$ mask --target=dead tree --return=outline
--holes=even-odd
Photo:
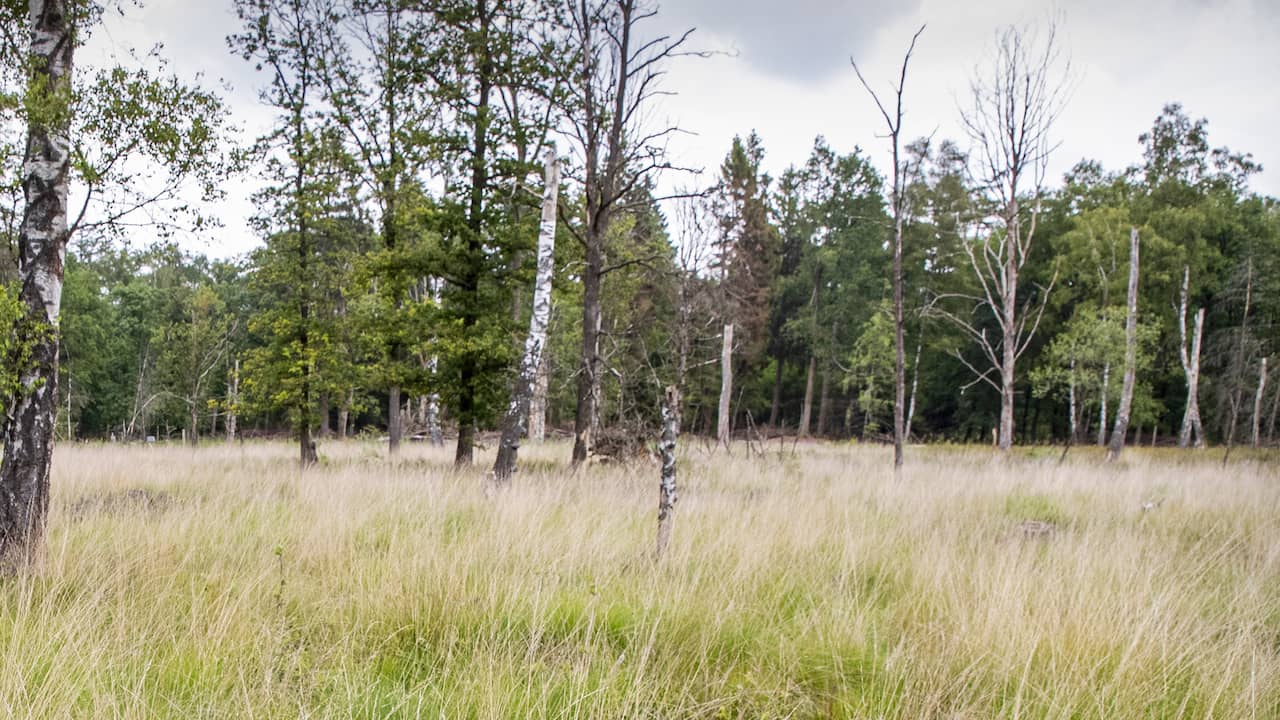
[[[890,138],[893,167],[893,185],[890,198],[893,218],[893,237],[892,241],[893,259],[892,277],[895,336],[894,464],[895,469],[903,466],[907,427],[905,415],[906,401],[903,279],[903,240],[908,211],[906,187],[909,177],[901,159],[901,135],[903,119],[903,96],[908,65],[917,40],[924,30],[923,25],[913,36],[902,63],[899,81],[893,88],[896,100],[892,116],[863,75],[855,62],[851,61],[858,78],[877,106],[886,124]]]
[[[717,442],[729,449],[731,438],[731,404],[733,384],[733,375],[732,358],[734,325],[731,323],[724,326],[722,338],[721,367],[721,386],[718,409]]]
[[[582,341],[574,430],[575,438],[572,459],[575,464],[586,461],[599,420],[604,359],[601,354],[603,280],[608,272],[606,242],[614,219],[625,207],[627,197],[655,173],[674,167],[666,158],[665,141],[679,130],[675,126],[648,127],[649,111],[655,99],[664,94],[659,84],[670,60],[688,53],[683,49],[693,30],[642,40],[637,29],[658,12],[643,0],[578,0],[570,4],[568,30],[578,58],[565,83],[570,92],[568,113],[569,131],[580,153],[585,215],[581,232],[574,232],[584,247]]]
[[[1139,231],[1132,227],[1130,235],[1130,262],[1127,301],[1125,366],[1121,397],[1109,449],[1106,457],[1108,462],[1114,462],[1118,460],[1123,450],[1130,421],[1136,376],[1137,354],[1137,322],[1139,271]]]
[[[537,250],[535,289],[529,329],[519,373],[515,380],[510,401],[502,422],[501,439],[493,470],[496,483],[506,486],[515,471],[519,445],[528,421],[532,393],[542,364],[551,310],[552,277],[554,272],[554,247],[560,175],[555,145],[551,144],[546,153],[545,164],[545,185]]]
[[[934,311],[951,322],[978,346],[988,367],[980,370],[957,352],[958,357],[976,376],[975,382],[986,382],[1001,395],[998,447],[1005,452],[1013,445],[1016,365],[1035,335],[1054,283],[1042,289],[1038,297],[1020,298],[1020,281],[1031,254],[1041,208],[1048,159],[1054,145],[1049,136],[1066,100],[1066,70],[1058,74],[1059,54],[1053,25],[1044,39],[1011,25],[998,33],[995,59],[983,75],[976,76],[971,85],[971,106],[962,113],[962,123],[974,145],[971,171],[993,210],[991,218],[980,223],[975,235],[962,243],[978,287],[976,295],[952,294],[938,299],[958,298],[971,304],[965,312],[948,311],[935,303]],[[998,337],[989,337],[976,316],[989,314],[998,327]]]
[[[1188,353],[1186,317],[1188,308],[1189,274],[1189,267],[1184,267],[1184,277],[1178,310],[1180,344],[1179,349],[1180,360],[1186,377],[1187,389],[1186,405],[1179,435],[1178,446],[1185,449],[1191,442],[1194,434],[1194,446],[1199,449],[1205,445],[1204,433],[1200,415],[1198,393],[1200,374],[1201,351],[1205,314],[1205,308],[1198,309],[1194,322],[1194,333]]]

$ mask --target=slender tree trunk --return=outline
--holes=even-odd
[[[1266,384],[1267,364],[1267,358],[1263,357],[1260,362],[1259,378],[1255,398],[1252,421],[1252,438],[1251,436],[1252,447],[1256,448],[1260,446],[1261,442],[1261,426],[1260,422],[1265,388]]]
[[[1097,430],[1097,444],[1099,448],[1107,446],[1108,408],[1110,373],[1110,363],[1108,360],[1104,365],[1100,397],[1099,423]]]
[[[732,431],[730,409],[733,384],[732,351],[733,347],[734,325],[731,323],[724,326],[722,338],[721,371],[721,385],[718,412],[717,441],[727,448],[730,444]]]
[[[542,363],[551,311],[551,294],[554,269],[554,246],[560,173],[555,148],[553,144],[548,150],[545,160],[545,182],[540,229],[537,248],[537,264],[535,286],[529,329],[519,374],[515,381],[510,402],[503,419],[501,439],[493,470],[496,483],[507,486],[516,468],[520,440],[524,435],[530,409],[531,398]]]
[[[1204,445],[1203,431],[1198,404],[1198,387],[1200,371],[1200,358],[1205,312],[1202,307],[1196,314],[1191,350],[1188,354],[1186,318],[1188,307],[1189,279],[1189,266],[1184,268],[1184,277],[1178,309],[1179,331],[1179,353],[1187,384],[1187,398],[1177,446],[1184,449],[1190,444],[1194,433],[1195,447],[1200,448]]]
[[[399,452],[401,441],[403,435],[401,403],[401,386],[394,385],[389,388],[388,409],[388,431],[389,453],[393,456]]]
[[[346,439],[349,435],[349,419],[352,403],[352,393],[350,391],[340,404],[337,416],[337,423],[336,434],[339,439]]]
[[[912,435],[912,428],[915,411],[919,377],[919,369],[922,346],[922,338],[918,338],[913,366],[910,396],[904,430],[904,441],[909,442]]]
[[[659,495],[656,558],[661,559],[669,542],[672,532],[674,507],[677,501],[676,452],[677,439],[680,425],[680,414],[681,401],[679,388],[673,386],[667,386],[661,411],[662,417],[662,429],[660,441],[661,469]]]
[[[3,463],[0,467],[0,572],[11,575],[36,560],[41,552],[49,503],[49,475],[56,423],[59,344],[58,327],[68,229],[67,202],[71,145],[69,112],[54,112],[48,125],[36,117],[30,117],[22,173],[25,207],[18,235],[19,298],[25,313],[12,331],[17,342],[31,348],[25,366],[17,368],[17,390],[5,403]],[[29,87],[42,101],[55,107],[70,84],[75,41],[73,4],[65,0],[31,0],[29,5],[31,73]]]
[[[906,419],[905,414],[906,402],[903,279],[903,225],[905,220],[902,214],[902,198],[895,197],[895,235],[893,245],[893,293],[895,337],[895,395],[893,416],[894,468],[899,470],[904,465],[904,444],[906,440]],[[895,196],[901,192],[901,183],[897,178],[901,170],[895,166]],[[895,163],[897,155],[897,137],[895,133]],[[824,391],[827,382],[824,376]]]
[[[812,410],[814,395],[817,359],[815,355],[811,355],[808,366],[804,399],[802,406],[799,430],[799,436],[803,438],[809,437],[810,433]]]
[[[824,363],[821,374],[822,380],[819,396],[819,406],[817,428],[816,433],[818,437],[826,437],[829,424],[831,404],[830,395],[830,367]]]
[[[601,287],[604,267],[603,238],[587,240],[587,266],[583,279],[583,342],[581,362],[581,371],[578,382],[577,405],[575,416],[575,440],[572,459],[574,464],[584,462],[592,449],[594,432],[598,424],[602,361],[599,352],[599,341],[602,325]]]
[[[1130,262],[1127,301],[1125,367],[1121,397],[1107,458],[1110,463],[1120,458],[1126,440],[1130,417],[1136,380],[1137,348],[1138,293],[1140,266],[1140,256],[1139,233],[1136,228],[1131,228],[1130,241]]]
[[[227,442],[230,443],[236,440],[238,428],[238,420],[239,398],[238,390],[240,369],[239,364],[239,359],[235,359],[233,369],[228,384],[227,403],[226,434]]]
[[[1276,423],[1277,417],[1280,412],[1280,390],[1273,390],[1273,394],[1272,407],[1270,412],[1268,421],[1267,442],[1269,446],[1274,443]]]
[[[1015,370],[1018,337],[1017,326],[1017,288],[1019,272],[1016,252],[1010,251],[1004,268],[1005,288],[1003,294],[1002,314],[1003,318],[1001,323],[1003,339],[1002,345],[1001,382],[1001,412],[998,439],[998,448],[1006,453],[1013,446],[1015,397]],[[1013,203],[1012,220],[1006,223],[1007,232],[1017,236],[1020,231],[1017,220],[1016,199]]]
[[[1076,389],[1076,378],[1075,374],[1076,360],[1074,356],[1070,359],[1069,390],[1069,417],[1068,446],[1074,443],[1078,437],[1077,431],[1078,427],[1077,402]]]

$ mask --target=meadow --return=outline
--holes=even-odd
[[[200,448],[63,444],[56,449],[48,551],[38,572],[0,585],[0,715],[20,718],[1277,718],[1280,713],[1280,465],[1267,455],[1236,454],[1224,469],[1218,453],[1130,450],[1120,467],[1105,466],[1092,449],[1078,449],[1060,466],[1057,452],[1025,452],[997,461],[988,448],[910,448],[906,470],[895,478],[886,447],[850,445],[772,445],[764,455],[682,447],[674,538],[665,558],[653,561],[658,467],[645,463],[568,470],[565,444],[526,447],[512,490],[486,495],[483,477],[492,449],[472,472],[451,469],[452,450],[410,445],[393,464],[376,443],[322,443],[322,465],[300,474],[293,445],[262,443]]]

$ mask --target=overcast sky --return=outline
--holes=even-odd
[[[1192,117],[1208,117],[1211,144],[1251,153],[1266,169],[1253,183],[1256,191],[1280,197],[1280,94],[1273,89],[1280,69],[1280,0],[982,0],[665,0],[653,32],[695,27],[694,47],[725,52],[706,59],[682,59],[671,68],[666,87],[678,94],[665,100],[661,113],[694,134],[672,141],[674,157],[684,165],[706,167],[708,182],[736,134],[758,131],[766,150],[766,169],[776,175],[789,165],[803,163],[819,133],[841,152],[860,145],[882,169],[889,165],[881,118],[855,78],[848,60],[853,56],[871,81],[887,93],[914,30],[927,23],[912,60],[907,86],[905,131],[908,138],[935,133],[937,138],[964,139],[956,121],[975,67],[989,58],[996,30],[1006,23],[1041,24],[1055,17],[1074,80],[1070,103],[1054,129],[1060,144],[1049,168],[1054,182],[1082,157],[1099,160],[1109,169],[1120,169],[1140,160],[1139,134],[1149,128],[1165,102],[1180,101]],[[82,58],[91,63],[112,53],[161,43],[174,71],[188,77],[200,71],[210,83],[226,80],[233,113],[250,134],[260,131],[271,117],[257,102],[257,86],[265,79],[227,49],[224,36],[238,29],[229,1],[149,0],[97,33]],[[242,252],[258,243],[244,221],[252,211],[247,195],[253,181],[236,183],[221,212],[225,228],[212,240],[189,246],[220,257]]]

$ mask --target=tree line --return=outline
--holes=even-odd
[[[899,465],[907,442],[1084,443],[1273,443],[1280,398],[1274,363],[1280,223],[1274,199],[1252,192],[1248,180],[1261,169],[1248,154],[1211,146],[1207,122],[1171,102],[1134,144],[1142,159],[1122,169],[1082,159],[1056,184],[1046,174],[1072,78],[1051,29],[1003,28],[989,66],[977,69],[960,121],[966,137],[909,139],[902,112],[914,35],[890,97],[854,66],[888,127],[890,170],[877,170],[879,147],[838,149],[823,139],[776,178],[764,171],[765,141],[752,131],[733,139],[719,167],[699,174],[672,161],[665,148],[680,127],[658,121],[663,76],[700,57],[691,33],[657,32],[656,6],[639,0],[344,0],[233,0],[241,30],[227,38],[229,52],[253,68],[274,122],[265,135],[244,143],[218,94],[176,79],[160,60],[76,71],[71,60],[105,6],[73,0],[8,1],[3,15],[6,60],[0,113],[7,198],[0,227],[13,251],[5,271],[6,448],[0,484],[15,489],[0,521],[5,563],[15,563],[44,519],[52,439],[184,439],[190,443],[292,434],[303,466],[317,461],[317,440],[365,433],[385,438],[392,456],[407,438],[454,443],[456,464],[472,464],[479,444],[501,446],[495,476],[510,479],[521,437],[561,430],[572,437],[574,463],[658,438],[660,423],[727,442],[791,435],[894,442]],[[216,203],[223,183],[247,173],[263,180],[251,226],[262,244],[246,256],[222,259],[180,249],[175,234],[226,233],[189,201],[192,191]]]

